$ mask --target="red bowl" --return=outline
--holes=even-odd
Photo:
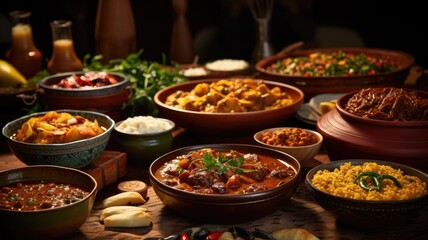
[[[345,93],[367,87],[397,86],[401,86],[404,82],[409,73],[410,69],[414,64],[415,60],[413,56],[404,52],[384,49],[366,48],[325,48],[321,49],[314,49],[298,50],[288,53],[280,53],[276,55],[265,58],[256,63],[255,67],[261,78],[286,83],[300,88],[305,94],[306,101],[314,96],[323,93]],[[357,54],[362,53],[366,55],[384,59],[389,62],[394,63],[400,66],[397,70],[388,73],[365,76],[336,76],[316,77],[294,76],[286,75],[267,71],[268,66],[288,57],[296,57],[307,56],[312,53],[318,52],[325,53],[335,52],[340,51],[355,53]]]

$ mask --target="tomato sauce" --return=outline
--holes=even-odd
[[[63,184],[52,181],[43,181],[39,182],[23,182],[5,186],[0,189],[0,208],[21,211],[33,211],[54,208],[63,206],[80,201],[86,197],[90,193],[77,187],[67,184]]]

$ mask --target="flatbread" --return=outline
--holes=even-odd
[[[133,210],[129,211],[129,210],[122,213],[120,213],[108,216],[103,219],[104,225],[106,227],[145,227],[150,225],[152,221],[151,217],[148,213],[143,210],[137,211]]]
[[[146,201],[138,192],[130,191],[128,192],[123,192],[109,197],[103,200],[99,208],[105,208],[113,206],[122,206],[137,205],[141,205],[146,203]]]
[[[319,238],[318,238],[306,230],[301,228],[291,228],[287,229],[282,229],[274,231],[271,234],[275,240],[319,240]]]
[[[127,212],[138,211],[142,211],[147,212],[147,209],[142,207],[134,206],[113,206],[106,208],[101,211],[100,218],[99,216],[100,221],[104,221],[104,219],[110,216],[117,214],[121,214]]]

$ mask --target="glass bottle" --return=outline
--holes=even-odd
[[[78,58],[75,52],[73,43],[72,34],[72,22],[68,20],[56,20],[51,22],[52,35],[53,41],[53,49],[52,56],[48,63],[48,71],[52,74],[63,72],[78,71],[82,71],[83,67],[82,61]]]
[[[5,56],[5,60],[11,64],[23,75],[28,79],[32,77],[41,70],[43,66],[42,62],[43,58],[41,51],[35,46],[33,39],[32,28],[30,24],[31,11],[22,11],[18,10],[10,12],[12,30],[11,28],[11,48],[6,52]]]
[[[110,60],[114,59],[125,58],[131,53],[135,53],[137,48],[136,31],[136,27],[131,4],[129,0],[98,0],[95,35],[96,53],[102,55],[102,62],[106,63]]]

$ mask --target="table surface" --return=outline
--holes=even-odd
[[[373,230],[367,230],[348,226],[336,221],[335,217],[318,205],[311,196],[302,181],[288,203],[273,213],[260,219],[235,225],[252,231],[256,228],[269,232],[285,228],[304,228],[321,239],[428,239],[428,208],[424,209],[417,217],[406,223],[396,227]],[[148,194],[148,201],[144,206],[152,217],[152,225],[148,227],[132,228],[106,228],[99,221],[100,210],[93,210],[86,222],[79,230],[69,235],[64,239],[143,239],[151,237],[165,237],[191,227],[206,227],[212,230],[227,230],[231,225],[218,225],[206,224],[187,219],[177,214],[165,206],[156,195],[153,188],[149,185]],[[252,136],[226,137],[207,138],[203,136],[199,136],[180,129],[174,132],[174,148],[197,144],[212,143],[252,143]],[[117,193],[117,184],[122,181],[129,180],[141,180],[149,184],[147,167],[133,165],[128,162],[127,174],[122,178],[98,192],[95,204],[107,197]],[[0,170],[26,166],[21,162],[10,152],[4,142],[0,148]],[[322,150],[312,161],[302,164],[303,174],[315,166],[329,161],[326,153]]]

